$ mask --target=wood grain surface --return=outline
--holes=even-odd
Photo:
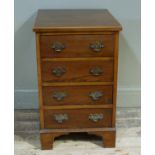
[[[41,35],[40,40],[40,45],[41,57],[44,58],[63,58],[67,57],[68,58],[73,57],[77,58],[78,57],[104,57],[102,56],[108,57],[112,57],[114,54],[114,35],[106,34],[108,35],[91,35],[92,34],[88,35],[46,35]],[[96,52],[92,49],[90,47],[91,44],[95,44],[96,42],[100,42],[105,46],[98,52]],[[64,45],[65,47],[62,51],[58,53],[53,50],[55,49],[52,49],[52,45],[53,45],[58,42]]]
[[[82,10],[76,9],[78,10],[40,10],[38,11],[35,23],[33,30],[37,32],[49,32],[72,31],[76,32],[77,31],[120,31],[122,28],[120,24],[111,14],[107,9],[93,10]]]
[[[47,62],[43,61],[41,65],[42,71],[42,80],[45,82],[84,82],[109,82],[113,81],[113,60],[98,60],[94,61],[76,61],[78,62],[73,61],[69,61],[53,62]],[[58,67],[60,67],[65,69],[67,71],[63,75],[58,77],[53,74],[52,71]],[[90,74],[90,70],[95,67],[96,67],[100,68],[103,72],[102,74],[97,76],[92,76],[94,75]]]
[[[111,127],[112,123],[112,110],[110,109],[97,109],[93,108],[95,109],[83,109],[77,110],[79,109],[63,110],[45,110],[45,128],[51,128],[56,129],[63,128],[67,129],[68,128],[84,128],[91,127],[89,128],[106,127]],[[56,114],[67,114],[68,116],[68,120],[67,120],[62,123],[58,123],[54,118],[55,113]],[[89,117],[90,114],[103,114],[103,119],[96,122],[91,121],[88,117]]]
[[[56,87],[43,87],[43,104],[46,105],[50,106],[67,105],[65,106],[72,105],[99,105],[108,104],[112,104],[113,101],[112,98],[113,93],[112,86],[69,86],[71,87],[67,86],[58,87],[54,86]],[[90,94],[96,92],[96,91],[100,92],[104,95],[100,97],[99,98],[99,99],[95,101],[95,99],[94,101],[90,95]],[[56,93],[65,93],[66,95],[62,100],[58,100],[53,97],[53,95]]]

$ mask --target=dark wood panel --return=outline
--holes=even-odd
[[[95,61],[76,61],[78,62],[70,61],[52,62],[47,62],[43,61],[41,67],[42,65],[42,80],[45,82],[85,82],[112,82],[113,80],[113,60],[97,60]],[[91,70],[96,67],[100,69],[103,73],[101,75],[95,76],[90,73],[90,69]],[[65,70],[65,72],[64,74],[60,76],[57,76],[52,72],[58,68],[62,68],[61,69]]]
[[[51,128],[55,129],[64,128],[84,128],[88,127],[92,128],[105,127],[111,127],[112,123],[112,110],[110,109],[79,109],[81,110],[75,109],[71,109],[73,110],[45,110],[45,128]],[[58,116],[59,114],[59,117],[61,113],[62,114],[68,116],[66,117],[68,118],[61,123],[57,123],[59,122],[55,120],[55,115]],[[92,114],[102,115],[103,117],[103,118],[95,122],[89,119],[89,116]]]
[[[98,57],[109,56],[113,56],[114,52],[114,35],[106,34],[108,35],[56,35],[54,36],[42,35],[40,39],[40,43],[41,57],[44,58],[48,58],[50,57],[55,58],[76,57]],[[100,42],[104,46],[99,52],[95,52],[90,46],[91,44],[95,44],[96,42]],[[52,46],[57,43],[61,43],[64,47],[61,52],[56,52],[52,47]]]
[[[54,86],[52,87],[43,87],[43,101],[44,105],[52,106],[65,105],[99,105],[108,104],[112,104],[112,86],[63,86],[58,87]],[[100,93],[102,94],[99,94]]]

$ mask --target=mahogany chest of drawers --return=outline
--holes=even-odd
[[[123,28],[116,20],[109,12],[108,10],[39,10],[33,30],[36,32],[36,40],[37,60],[39,93],[40,109],[40,134],[42,149],[48,149],[52,148],[55,137],[65,134],[68,134],[72,132],[86,132],[90,134],[94,134],[102,137],[104,147],[115,147],[115,136],[116,132],[115,127],[116,100],[117,84],[118,47],[119,31]]]

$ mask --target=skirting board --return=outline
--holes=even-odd
[[[38,109],[38,92],[37,90],[29,89],[19,89],[17,90],[16,88],[15,93],[15,109]],[[140,107],[141,105],[141,92],[140,88],[118,88],[117,103],[117,107]]]

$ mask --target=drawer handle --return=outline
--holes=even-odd
[[[67,95],[67,93],[65,92],[54,92],[53,97],[55,99],[58,101],[62,101]]]
[[[103,95],[104,94],[100,91],[93,91],[95,92],[91,92],[89,96],[90,96],[93,101],[96,101],[100,99]]]
[[[65,45],[59,42],[55,42],[54,44],[53,42],[52,48],[56,53],[60,53],[65,49]]]
[[[62,67],[57,67],[53,69],[52,72],[55,76],[59,77],[63,75],[65,72],[66,74],[66,69]]]
[[[94,122],[98,122],[98,121],[103,119],[103,114],[90,114],[89,116],[89,120],[93,121]]]
[[[104,46],[102,42],[97,41],[97,42],[90,44],[90,48],[95,52],[101,52],[102,48],[104,48]]]
[[[57,121],[59,123],[63,123],[63,122],[68,120],[69,119],[67,114],[55,114],[54,117],[55,121]]]
[[[94,67],[90,69],[90,74],[94,76],[98,76],[103,74],[103,70],[101,68],[97,67]]]

